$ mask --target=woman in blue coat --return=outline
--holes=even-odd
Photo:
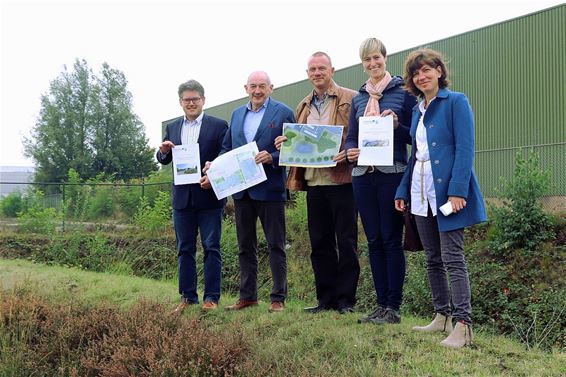
[[[474,120],[473,113],[467,98],[464,94],[448,90],[447,70],[441,54],[431,49],[420,49],[409,54],[405,63],[405,80],[408,91],[421,98],[413,110],[410,133],[412,140],[411,160],[395,196],[395,208],[401,212],[410,201],[410,210],[415,216],[418,231],[426,253],[428,278],[431,288],[435,317],[430,325],[413,327],[414,330],[427,332],[442,331],[451,333],[440,344],[456,349],[472,343],[471,318],[471,297],[469,279],[464,253],[464,228],[487,219],[483,198],[473,170],[474,150]],[[452,318],[457,322],[452,327]]]

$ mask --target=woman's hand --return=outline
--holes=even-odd
[[[448,201],[450,201],[452,205],[453,212],[456,213],[463,209],[466,205],[466,202],[464,198],[453,196],[449,196],[448,199]]]
[[[402,199],[395,199],[395,209],[401,212],[403,212],[405,209],[405,201]]]
[[[286,136],[282,135],[276,137],[274,143],[277,150],[280,150],[281,148],[282,143],[288,140],[288,139]]]
[[[333,161],[334,161],[337,163],[341,163],[345,161],[346,161],[346,154],[345,150],[343,150],[338,153],[338,154],[333,157]]]
[[[356,162],[358,159],[360,153],[360,149],[358,148],[351,148],[347,150],[347,160],[350,162]]]
[[[397,129],[399,125],[398,120],[398,118],[395,112],[390,109],[385,109],[381,114],[382,117],[389,116],[387,115],[392,115],[393,119],[393,123],[394,129]]]

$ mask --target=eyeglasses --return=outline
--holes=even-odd
[[[202,98],[203,97],[193,97],[191,98],[182,98],[182,102],[187,104],[191,103],[195,104],[199,102]]]

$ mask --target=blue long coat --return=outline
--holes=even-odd
[[[438,207],[446,203],[448,196],[455,196],[464,198],[467,204],[465,208],[457,213],[445,217],[437,208],[437,218],[439,230],[444,232],[462,228],[487,220],[484,202],[473,168],[474,152],[474,120],[473,113],[467,98],[464,94],[444,89],[440,89],[435,100],[430,103],[423,120],[426,130],[436,197]],[[413,168],[406,170],[402,180],[396,192],[395,198],[410,202],[410,187]],[[413,109],[410,133],[412,140],[412,153],[409,166],[414,167],[416,144],[416,130],[421,115],[417,104]]]

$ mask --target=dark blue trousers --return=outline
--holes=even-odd
[[[379,306],[399,310],[401,304],[405,273],[405,256],[402,247],[403,218],[401,213],[395,210],[394,205],[395,193],[404,173],[395,173],[387,174],[376,170],[372,173],[367,173],[362,176],[353,177],[353,183],[354,195],[368,242],[369,257],[377,300]]]
[[[179,293],[190,302],[198,303],[197,284],[196,247],[197,237],[200,229],[202,246],[204,253],[204,292],[203,301],[209,301],[218,302],[221,294],[221,282],[222,262],[220,246],[222,215],[222,208],[208,209],[197,209],[189,207],[181,210],[173,209],[173,215],[178,255],[179,281]]]

